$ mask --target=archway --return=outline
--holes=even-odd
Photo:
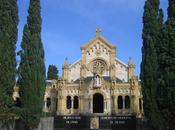
[[[104,113],[104,98],[102,94],[98,93],[97,93],[93,95],[93,113]]]
[[[130,109],[130,97],[129,96],[125,96],[125,109]]]
[[[72,103],[71,100],[71,96],[67,96],[66,105],[67,109],[71,109],[72,104],[70,103]]]
[[[74,109],[78,109],[79,105],[79,100],[78,96],[74,96],[74,106],[73,104],[74,108]]]
[[[123,97],[122,96],[118,96],[118,109],[123,109]]]

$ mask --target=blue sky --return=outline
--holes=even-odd
[[[140,73],[141,54],[142,40],[141,36],[142,32],[142,23],[143,9],[145,0],[41,0],[42,14],[42,39],[45,50],[45,57],[46,69],[49,64],[53,64],[57,66],[59,70],[59,74],[61,74],[61,69],[65,58],[67,57],[70,63],[72,63],[81,58],[80,46],[86,43],[95,36],[95,31],[96,27],[100,27],[102,30],[102,34],[106,39],[112,43],[117,46],[117,57],[124,62],[128,64],[129,57],[132,57],[134,62],[136,65],[136,74],[139,75]],[[18,0],[19,10],[19,15],[20,19],[18,29],[18,37],[17,50],[21,49],[19,48],[22,37],[22,33],[23,27],[26,22],[29,0]],[[168,0],[161,0],[161,6],[166,14],[167,2]]]

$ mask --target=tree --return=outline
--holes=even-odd
[[[155,130],[159,128],[160,124],[160,116],[157,104],[156,96],[157,84],[157,80],[158,74],[157,76],[158,68],[158,61],[157,52],[156,48],[158,43],[159,45],[159,30],[160,30],[159,26],[159,22],[158,18],[159,14],[159,0],[147,0],[145,3],[143,19],[143,32],[142,36],[143,40],[142,54],[141,73],[141,80],[143,96],[144,104],[144,109],[145,115],[148,120],[149,125]]]
[[[168,21],[168,25],[166,26],[169,26],[168,33],[169,31],[168,49],[169,47],[168,51],[169,61],[168,59],[169,66],[167,68],[167,82],[166,82],[167,87],[167,91],[168,107],[169,105],[168,111],[170,112],[169,116],[170,115],[168,122],[169,130],[174,129],[175,127],[175,0],[169,0],[169,17],[170,17]],[[171,14],[173,15],[170,15]]]
[[[169,0],[168,13],[168,18],[165,24],[164,25],[162,36],[162,45],[160,49],[161,50],[159,63],[160,77],[161,75],[160,80],[161,93],[159,103],[161,114],[163,115],[164,123],[165,121],[164,128],[162,128],[166,130],[170,130],[174,129],[175,125],[174,126],[175,122],[175,0]]]
[[[48,70],[47,76],[47,80],[59,79],[58,78],[58,70],[56,66],[54,65],[49,65]]]
[[[5,120],[12,117],[14,114],[15,113],[14,108],[14,103],[12,97],[13,89],[15,85],[16,69],[16,56],[15,52],[17,39],[17,32],[18,18],[18,14],[17,1],[15,0],[0,0],[0,121],[1,119]]]
[[[20,92],[22,107],[22,115],[21,117],[25,124],[26,129],[29,130],[33,129],[38,126],[38,124],[40,120],[41,115],[43,106],[43,102],[45,86],[45,71],[44,56],[44,52],[43,45],[41,39],[41,27],[40,0],[30,0],[29,10],[28,11],[29,15],[27,18],[27,23],[24,28],[23,35],[23,39],[21,45],[22,50],[20,52],[21,60],[20,65],[18,71],[19,75],[18,84],[20,87]]]

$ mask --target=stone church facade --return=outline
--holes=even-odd
[[[142,99],[141,86],[137,76],[135,74],[135,66],[130,58],[127,64],[124,63],[116,57],[116,47],[104,38],[100,33],[100,29],[96,29],[96,36],[92,39],[86,44],[81,47],[81,58],[71,65],[66,58],[62,68],[62,77],[57,80],[48,80],[44,99],[45,103],[43,110],[46,112],[54,112],[58,115],[135,115],[140,118],[143,114],[143,103]]]

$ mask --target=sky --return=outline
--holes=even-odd
[[[69,63],[73,63],[77,60],[81,58],[81,53],[80,46],[86,43],[94,37],[96,28],[98,27],[102,29],[101,35],[113,44],[117,46],[116,55],[119,59],[125,63],[128,63],[129,57],[132,57],[133,61],[136,66],[136,73],[139,77],[140,71],[140,65],[142,56],[141,52],[142,42],[142,28],[143,26],[142,21],[143,11],[145,0],[41,0],[42,31],[42,41],[44,46],[45,52],[45,58],[46,70],[50,64],[56,65],[59,71],[59,75],[61,75],[62,65],[66,57],[67,59],[68,57]],[[18,0],[19,14],[18,37],[17,47],[17,51],[20,50],[20,45],[22,37],[23,28],[27,18],[28,12],[29,0]],[[164,9],[165,15],[167,8],[167,0],[160,0],[161,4],[160,6]]]

